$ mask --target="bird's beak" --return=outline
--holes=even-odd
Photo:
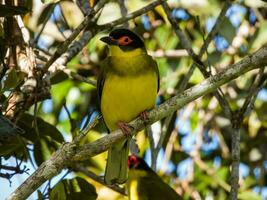
[[[109,45],[117,45],[117,41],[116,40],[111,38],[112,37],[106,36],[99,39],[101,40],[101,41]]]

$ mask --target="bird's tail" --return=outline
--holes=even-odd
[[[123,141],[123,143],[120,143],[113,146],[108,150],[108,156],[105,173],[105,182],[108,184],[112,184],[117,183],[121,184],[125,182],[127,179],[127,175],[128,169],[127,164],[129,149],[129,140],[125,140],[127,141]]]

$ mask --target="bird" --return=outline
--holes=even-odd
[[[128,180],[126,185],[129,198],[129,200],[179,200],[183,198],[179,195],[167,184],[151,169],[143,159],[135,155],[132,155],[128,157],[128,159],[129,175]]]
[[[155,107],[157,95],[159,88],[159,73],[157,64],[152,57],[148,55],[143,41],[138,35],[129,29],[122,28],[118,28],[111,31],[108,36],[105,36],[99,39],[107,44],[109,48],[108,56],[102,61],[101,68],[102,66],[97,82],[97,90],[100,103],[100,108],[104,121],[109,133],[119,128],[127,136],[131,129],[131,128],[127,123],[141,115],[145,119],[147,111]],[[104,179],[107,184],[121,184],[126,182],[128,173],[127,162],[129,151],[130,138],[128,137],[114,144],[108,151],[108,155],[104,178]]]

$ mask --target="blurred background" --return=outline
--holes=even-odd
[[[11,68],[1,73],[0,108],[4,116],[11,119],[9,128],[6,117],[1,120],[0,135],[0,175],[1,195],[0,199],[4,199],[57,150],[61,143],[72,141],[76,129],[81,129],[98,115],[98,103],[95,86],[78,78],[70,78],[67,69],[94,82],[99,74],[101,62],[107,55],[107,47],[99,39],[102,35],[107,35],[109,31],[96,31],[90,40],[79,52],[69,60],[63,70],[52,73],[48,89],[49,93],[48,97],[37,101],[21,113],[19,118],[8,117],[8,101],[25,80],[25,76],[19,69]],[[153,124],[150,131],[155,144],[162,143],[152,152],[158,151],[156,166],[157,173],[185,199],[227,199],[230,188],[231,144],[232,123],[211,93],[188,104],[169,117]],[[25,2],[28,10],[22,17],[23,22],[29,33],[30,40],[37,58],[37,67],[44,64],[79,25],[83,20],[87,9],[96,8],[102,3],[97,14],[96,23],[100,25],[118,19],[147,5],[153,1],[138,0],[102,1],[95,0],[73,1],[34,0]],[[162,7],[158,7],[119,26],[131,28],[143,38],[149,54],[154,57],[158,64],[161,79],[157,105],[185,89],[202,82],[205,78],[196,67],[185,88],[183,81],[193,63],[174,31]],[[267,3],[259,0],[235,0],[227,10],[226,16],[204,55],[202,60],[212,74],[216,74],[259,48],[267,42]],[[245,115],[240,130],[241,137],[240,146],[241,154],[239,199],[267,199],[267,85],[265,84],[256,97],[253,109]],[[207,35],[212,29],[226,1],[220,0],[169,0],[168,3],[173,17],[191,41],[193,50],[199,52]],[[84,173],[71,168],[64,170],[61,174],[44,184],[29,199],[53,199],[53,195],[71,190],[71,199],[95,199],[97,194],[97,199],[128,199],[126,197],[93,180]],[[238,110],[243,104],[250,88],[259,71],[254,70],[221,87],[224,96],[233,112]],[[89,159],[81,164],[87,170],[99,176],[103,175],[106,162],[106,152]],[[148,130],[140,133],[135,138],[140,150],[139,154],[151,166],[151,149]],[[108,133],[101,121],[83,137],[82,144],[92,142]],[[1,19],[0,24],[0,42],[7,36]],[[75,40],[82,39],[82,33]],[[166,137],[160,139],[162,132]],[[11,132],[5,135],[8,129]]]

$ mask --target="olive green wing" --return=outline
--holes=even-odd
[[[160,78],[159,71],[157,63],[153,58],[154,57],[148,56],[150,55],[147,55],[147,59],[149,62],[149,66],[153,68],[151,69],[156,72],[158,81],[158,86],[157,91],[159,91],[160,87]]]
[[[106,77],[109,64],[110,64],[110,58],[108,57],[102,61],[100,67],[101,65],[101,70],[97,80],[97,88],[98,104],[98,108],[102,113],[101,108],[101,101],[102,93]],[[106,127],[108,132],[110,132],[104,120],[103,121],[103,122],[105,126]]]
[[[101,66],[101,70],[97,80],[97,92],[99,103],[101,102],[101,98],[104,85],[107,71],[109,63],[110,63],[110,58],[108,57],[105,59],[104,59],[100,66]]]
[[[158,84],[157,93],[159,91],[160,87],[160,76],[158,66],[155,60],[153,60],[154,64],[154,66],[157,76],[158,80]]]

